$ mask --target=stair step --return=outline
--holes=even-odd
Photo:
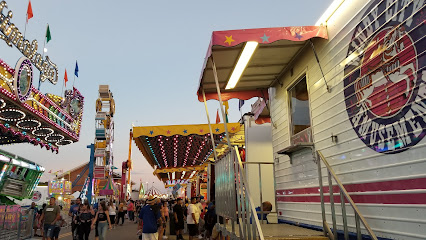
[[[296,236],[292,237],[290,236],[288,237],[265,237],[265,240],[267,239],[268,240],[326,240],[330,239],[328,237],[320,236]]]
[[[277,237],[273,238],[265,237],[265,240],[329,240],[329,238],[325,237],[316,237],[308,236],[302,237],[304,236],[301,236],[297,237]]]

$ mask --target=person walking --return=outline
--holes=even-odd
[[[121,218],[122,221],[120,225],[122,226],[124,223],[124,218],[125,214],[124,209],[124,204],[122,201],[119,205],[118,214],[117,221],[117,225],[119,222]]]
[[[60,215],[60,219],[56,222],[56,226],[54,230],[52,238],[55,238],[53,239],[58,240],[60,231],[61,231],[61,228],[64,224],[64,218],[62,213],[62,209],[63,209],[62,205],[59,206],[61,211]]]
[[[128,207],[127,205],[128,216],[130,221],[134,221],[134,211],[135,209],[134,202],[133,200],[129,200]]]
[[[91,207],[89,205],[83,204],[81,204],[79,210],[74,219],[74,222],[77,227],[77,231],[78,239],[81,240],[88,240],[91,230],[91,226],[93,219],[93,210],[89,208]]]
[[[157,203],[160,210],[161,215],[160,222],[158,229],[158,238],[159,240],[164,239],[169,239],[167,238],[169,237],[165,236],[166,224],[167,221],[165,215],[164,202],[163,204],[159,198]]]
[[[114,229],[116,226],[116,207],[113,201],[111,199],[108,206],[109,217],[110,217],[111,224],[113,227]]]
[[[96,222],[98,226],[97,226],[100,240],[105,240],[106,238],[107,227],[109,226],[109,229],[112,229],[111,221],[109,217],[109,212],[107,207],[105,201],[101,201],[99,207],[98,205],[98,210],[96,214],[95,218],[92,224],[92,227],[93,229]]]
[[[178,198],[177,201],[176,205],[173,208],[173,212],[175,224],[176,239],[179,240],[183,239],[183,235],[182,237],[184,227],[184,223],[185,219],[184,214],[184,210],[182,206],[183,202],[182,198]]]
[[[40,225],[44,220],[43,228],[44,232],[43,236],[43,240],[49,239],[53,240],[53,234],[55,227],[56,222],[60,219],[60,209],[56,204],[56,199],[55,197],[51,197],[49,201],[49,205],[47,205],[45,209],[44,209],[39,221]]]
[[[68,215],[73,219],[75,217],[79,210],[81,203],[81,199],[79,196],[76,200],[75,204],[74,204],[70,207]],[[76,240],[78,235],[76,229],[77,229],[77,225],[76,225],[73,220],[71,224],[71,228],[72,236],[73,240]]]
[[[169,211],[168,202],[166,201],[165,200],[162,204],[162,215],[164,216],[163,231],[163,237],[161,238],[166,239],[168,239],[167,235],[166,237],[166,232],[167,224],[169,216]]]
[[[141,210],[139,214],[140,223],[138,228],[142,228],[142,239],[145,240],[158,240],[158,227],[157,223],[161,217],[161,212],[159,207],[157,203],[157,199],[150,196],[148,199],[145,206],[141,208]]]
[[[200,214],[200,210],[198,206],[196,205],[197,201],[197,199],[198,198],[195,197],[191,198],[191,204],[189,204],[188,208],[187,223],[189,235],[189,240],[193,240],[195,236],[199,235],[198,234],[198,226]]]
[[[37,228],[38,222],[37,218],[38,212],[39,211],[34,201],[33,203],[32,201],[31,206],[28,210],[28,214],[33,214],[33,226],[34,236],[36,236]]]

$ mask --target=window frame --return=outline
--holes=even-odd
[[[291,94],[290,94],[292,89],[305,78],[307,89],[308,96],[309,116],[309,121],[311,130],[312,132],[312,114],[310,98],[311,97],[309,89],[307,69],[305,69],[295,77],[291,84],[290,83],[286,89],[287,97],[288,113],[289,139],[291,142],[291,138],[297,134],[299,133],[294,134],[293,120],[292,111],[292,105]]]

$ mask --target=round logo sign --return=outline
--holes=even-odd
[[[40,200],[41,198],[41,193],[38,191],[34,191],[33,195],[31,199],[31,200],[36,202]]]
[[[14,80],[14,90],[17,97],[21,102],[25,102],[29,96],[31,92],[32,82],[33,78],[32,65],[29,59],[25,58],[26,57],[21,57],[18,61],[16,65]]]
[[[350,121],[359,138],[369,147],[377,152],[390,154],[404,151],[415,145],[422,140],[426,133],[426,73],[424,68],[426,60],[424,55],[426,44],[424,37],[426,30],[424,22],[423,4],[412,1],[408,4],[396,1],[378,1],[373,1],[354,30],[348,51],[344,71],[344,92],[346,106]]]

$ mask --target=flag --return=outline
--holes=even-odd
[[[228,112],[229,106],[228,101],[224,101],[223,104],[225,107],[225,115],[226,119],[225,120],[227,124],[228,122]]]
[[[78,72],[79,70],[78,65],[76,60],[75,72],[75,76],[79,77],[78,76]]]
[[[27,23],[28,21],[28,20],[32,18],[33,16],[32,8],[31,3],[31,1],[29,1],[27,11]]]
[[[244,104],[244,100],[239,100],[239,111],[241,111],[241,109]]]
[[[220,123],[220,119],[218,109],[217,111],[216,120],[216,124]]]
[[[68,80],[67,76],[67,72],[65,68],[64,80],[65,86],[66,88],[66,84]]]
[[[48,43],[51,39],[51,35],[49,25],[47,25],[46,36],[46,42]]]

